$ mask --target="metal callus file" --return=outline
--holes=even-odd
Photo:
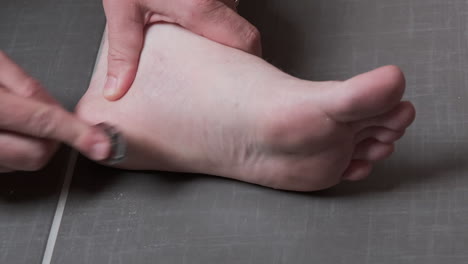
[[[127,148],[127,146],[125,140],[120,132],[113,126],[106,123],[101,123],[96,125],[96,127],[98,127],[104,130],[108,136],[111,142],[111,154],[108,159],[104,161],[106,163],[112,165],[117,164],[124,160],[126,156]]]

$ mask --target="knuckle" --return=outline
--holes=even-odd
[[[203,19],[206,15],[211,13],[218,8],[223,6],[222,2],[211,0],[187,0],[185,4],[186,15],[189,19],[185,23],[194,24]]]
[[[255,46],[257,46],[261,41],[261,34],[259,30],[254,26],[253,25],[249,25],[245,32],[245,38],[250,47]]]
[[[60,108],[57,106],[47,106],[37,110],[37,111],[32,114],[28,121],[30,126],[35,128],[36,135],[41,138],[46,138],[52,135],[55,130],[60,122]]]
[[[42,88],[41,84],[35,79],[31,77],[27,77],[29,78],[25,79],[23,85],[20,86],[18,91],[21,95],[22,96],[28,98],[35,97],[39,92]]]
[[[260,31],[254,26],[252,25],[250,25],[246,33],[246,38],[250,40],[251,41],[260,41],[261,37]]]
[[[123,61],[124,59],[124,53],[118,49],[114,47],[110,47],[108,53],[108,58],[113,61]]]
[[[122,33],[118,32],[113,32],[109,29],[109,47],[107,53],[107,58],[110,68],[114,67],[118,65],[132,65],[136,66],[138,63],[143,45],[143,35],[138,32],[133,32],[129,33],[130,37],[125,36],[125,40],[122,36]]]
[[[114,47],[110,47],[108,52],[108,56],[109,68],[112,68],[118,65],[124,65],[130,63],[130,61],[132,61],[126,53],[127,52],[125,52],[119,48]]]

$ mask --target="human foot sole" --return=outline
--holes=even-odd
[[[101,57],[89,88],[75,111],[81,118],[93,123],[107,122],[116,126],[124,135],[128,144],[127,159],[115,166],[128,169],[155,170],[201,173],[221,176],[274,188],[299,191],[313,191],[330,187],[344,180],[359,180],[368,176],[374,162],[387,158],[394,150],[394,142],[400,138],[414,119],[415,111],[411,103],[401,101],[405,86],[403,74],[396,66],[387,66],[357,76],[346,81],[322,82],[312,82],[298,79],[279,70],[258,57],[218,44],[173,25],[163,24],[153,26],[148,29],[136,79],[125,97],[115,102],[106,101],[102,95],[106,71],[106,57]],[[104,45],[102,54],[107,54],[107,40]]]

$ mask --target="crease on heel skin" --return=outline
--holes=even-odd
[[[125,140],[122,134],[113,126],[104,122],[94,126],[102,129],[108,136],[110,140],[111,144],[111,152],[109,158],[108,158],[102,162],[109,165],[114,165],[119,163],[123,161],[126,157],[127,147]]]

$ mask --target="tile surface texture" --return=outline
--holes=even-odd
[[[310,194],[280,192],[242,183],[211,177],[181,175],[155,172],[140,173],[79,166],[60,232],[54,262],[127,263],[259,263],[317,263],[326,264],[349,263],[468,263],[468,159],[467,99],[468,45],[467,38],[468,2],[457,0],[318,0],[310,1],[250,0],[241,2],[241,13],[258,26],[263,35],[265,57],[280,68],[299,77],[315,80],[344,79],[382,65],[393,64],[400,65],[407,75],[407,98],[414,102],[418,111],[418,119],[398,146],[396,155],[389,161],[379,166],[369,180],[356,184],[346,184],[325,192]]]
[[[318,263],[326,264],[349,263],[468,263],[468,124],[468,82],[468,2],[463,0],[243,0],[240,11],[262,31],[265,58],[285,71],[302,78],[314,80],[344,79],[382,65],[397,64],[407,75],[407,98],[415,103],[418,113],[417,120],[400,143],[393,158],[379,166],[369,180],[354,184],[344,184],[330,190],[311,194],[283,192],[214,177],[156,172],[131,172],[104,168],[79,158],[53,258],[53,263]],[[7,1],[0,10],[0,45],[35,76],[41,79],[67,107],[71,107],[86,88],[103,26],[103,18],[98,1]],[[57,165],[50,165],[50,185],[38,180],[31,187],[24,174],[0,184],[0,237],[0,262],[28,263],[41,254],[55,204],[57,182],[64,169]],[[23,192],[20,198],[10,201],[8,184]],[[38,192],[38,183],[44,187]]]
[[[61,101],[67,109],[71,109],[87,88],[105,23],[100,1],[91,0],[1,0],[0,5],[0,49],[4,51],[28,72],[42,83],[54,97]],[[42,171],[35,173],[24,173],[4,174],[0,175],[0,263],[40,263],[44,250],[58,198],[58,193],[66,168],[69,151],[63,148],[54,160]]]

